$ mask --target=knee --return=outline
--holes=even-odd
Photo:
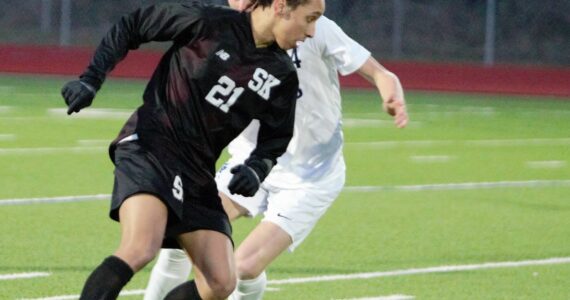
[[[237,259],[236,262],[236,267],[237,275],[240,280],[249,280],[257,278],[263,271],[263,267],[256,263],[255,260],[241,259]]]
[[[123,245],[117,250],[116,255],[120,257],[132,267],[134,271],[138,271],[141,269],[154,259],[158,251],[157,248],[150,245]]]
[[[160,252],[160,258],[170,263],[185,262],[189,260],[189,258],[183,250],[177,249],[162,249]]]
[[[208,285],[211,291],[212,297],[214,299],[225,299],[235,290],[236,286],[236,276],[225,276],[223,277],[216,277],[208,279]]]

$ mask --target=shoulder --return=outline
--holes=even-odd
[[[286,50],[281,49],[275,42],[267,50],[271,52],[270,56],[273,63],[271,63],[273,71],[280,75],[278,77],[285,77],[292,73],[296,75],[296,69],[289,55]]]
[[[291,89],[296,90],[298,85],[298,81],[297,70],[291,58],[287,52],[275,44],[272,46],[273,56],[273,62],[271,65],[271,73],[281,82],[280,87],[282,91],[286,92]]]
[[[322,16],[317,20],[315,37],[317,38],[320,34],[324,39],[327,36],[334,35],[345,34],[341,27],[335,22],[325,16]]]
[[[226,7],[202,3],[201,1],[192,1],[184,3],[161,3],[148,6],[148,9],[160,12],[168,12],[171,14],[178,15],[182,14],[187,15],[193,15],[201,18],[205,20],[218,21],[234,18],[238,18],[240,14],[239,12],[230,8]]]
[[[195,3],[197,5],[201,6],[202,13],[204,18],[210,21],[215,22],[219,22],[238,21],[243,19],[242,14],[235,10],[228,7],[223,6]]]
[[[298,81],[297,70],[290,56],[283,50],[280,51],[283,52],[278,55],[280,64],[281,63],[282,67],[281,72],[281,76],[284,80],[285,83],[289,85],[298,85]]]
[[[351,38],[347,36],[338,24],[325,16],[321,16],[317,21],[316,25],[316,29],[315,36],[311,38],[306,40],[303,44],[303,48],[313,49],[319,53],[323,53],[327,52],[326,48],[335,48],[340,43],[352,42]]]

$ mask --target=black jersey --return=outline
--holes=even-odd
[[[172,41],[173,45],[162,58],[144,92],[144,102],[130,118],[110,147],[112,157],[117,141],[136,133],[142,146],[163,162],[172,165],[178,165],[195,184],[201,185],[213,180],[215,163],[223,149],[234,138],[255,118],[261,122],[257,147],[251,155],[274,162],[284,153],[293,133],[295,101],[298,88],[298,81],[295,69],[288,54],[275,44],[265,48],[256,48],[252,33],[250,15],[222,7],[205,5],[194,2],[190,4],[163,4],[142,8],[121,19],[102,40],[87,70],[80,78],[97,86],[130,49],[137,49],[140,44],[151,41]]]

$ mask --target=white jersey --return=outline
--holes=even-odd
[[[358,70],[370,56],[370,52],[346,35],[338,25],[331,20],[323,16],[317,21],[315,37],[306,40],[296,49],[289,51],[297,70],[300,84],[299,97],[297,101],[294,131],[293,137],[289,144],[286,152],[278,159],[278,163],[265,181],[273,186],[285,188],[324,179],[341,165],[344,173],[344,161],[342,155],[343,136],[342,131],[342,114],[340,88],[338,74],[347,75]],[[228,146],[231,157],[241,157],[246,158],[255,147],[259,125],[258,121],[254,121]]]

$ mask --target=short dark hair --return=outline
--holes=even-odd
[[[298,6],[303,5],[311,1],[312,0],[286,0],[287,5],[291,7],[292,9],[296,9]],[[271,4],[275,1],[273,0],[257,0],[256,3],[256,5],[263,7],[271,6]]]

